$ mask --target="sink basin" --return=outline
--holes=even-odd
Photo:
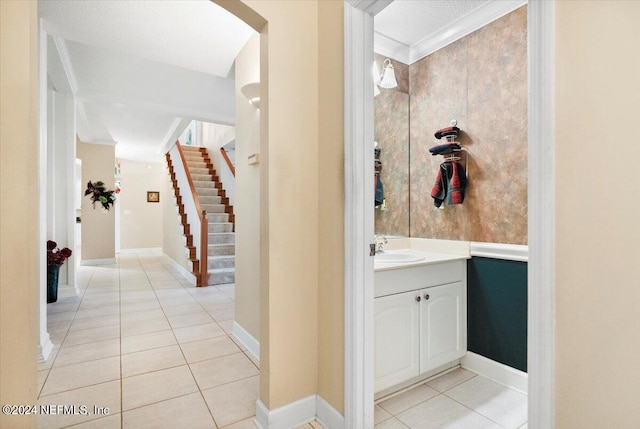
[[[386,263],[404,263],[421,261],[425,259],[425,257],[414,253],[381,253],[375,255],[374,260],[375,262]]]

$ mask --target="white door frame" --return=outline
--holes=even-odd
[[[390,0],[345,0],[344,8],[345,70],[345,428],[373,428],[373,263],[368,250],[374,231],[373,188],[373,84],[371,70],[373,59],[373,16],[391,2]],[[554,166],[554,33],[555,19],[555,1],[535,1],[528,4],[529,86],[528,178],[528,237],[529,251],[528,274],[528,333],[529,427],[553,429],[553,302]]]

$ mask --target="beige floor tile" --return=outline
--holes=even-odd
[[[121,353],[123,354],[136,352],[146,350],[177,344],[176,338],[171,330],[166,330],[147,334],[137,335],[121,338]]]
[[[60,302],[52,303],[47,305],[47,313],[50,315],[55,313],[66,312],[75,312],[81,302],[77,301],[73,302],[59,303]]]
[[[232,308],[231,309],[223,310],[213,311],[210,313],[214,320],[218,322],[223,321],[234,320],[235,314],[235,310],[236,309]]]
[[[214,302],[202,302],[202,305],[206,311],[211,312],[226,310],[233,309],[235,306],[235,301],[229,298],[225,297]]]
[[[105,297],[98,299],[83,299],[83,300],[79,307],[80,310],[106,306],[119,305],[120,301],[119,296],[114,296],[112,297]]]
[[[125,412],[123,416],[123,429],[176,429],[180,428],[197,429],[211,429],[216,427],[200,393],[192,394],[161,402],[156,403],[151,405]]]
[[[411,429],[432,429],[444,427],[456,428],[483,429],[500,429],[500,426],[493,422],[467,408],[455,401],[443,395],[439,395],[408,410],[395,417]]]
[[[197,303],[192,303],[190,304],[185,304],[163,308],[163,310],[167,317],[172,316],[182,315],[201,312],[203,311],[203,307]]]
[[[159,309],[160,305],[157,299],[150,300],[128,304],[121,304],[121,312],[123,313],[141,311],[146,310]]]
[[[68,414],[48,415],[38,415],[38,425],[39,429],[61,428],[67,426],[101,418],[101,415],[94,414],[94,406],[105,408],[109,408],[110,415],[117,414],[120,412],[121,397],[120,380],[108,382],[59,393],[40,397],[38,401],[38,405],[83,405],[87,407],[88,415],[72,415]]]
[[[227,335],[194,342],[185,343],[180,345],[188,363],[192,363],[232,354],[237,353],[241,351]]]
[[[193,304],[198,303],[195,299],[190,296],[185,296],[185,297],[165,298],[159,299],[160,303],[163,308],[167,308],[175,306]],[[159,293],[163,290],[158,290]],[[181,292],[184,289],[180,289]]]
[[[121,314],[121,322],[124,323],[138,322],[140,321],[156,319],[165,317],[164,312],[160,309],[154,309],[150,310],[145,310],[136,312],[126,313]]]
[[[76,316],[76,311],[74,310],[72,311],[64,311],[52,313],[48,313],[47,317],[47,321],[48,323],[52,323],[71,320]]]
[[[389,419],[393,416],[392,415],[384,409],[378,405],[376,404],[374,407],[374,424],[377,425],[377,424]]]
[[[59,352],[60,347],[60,343],[55,343],[54,341],[54,346],[47,359],[45,362],[40,363],[39,362],[37,367],[38,371],[43,370],[49,369],[52,367],[58,352]]]
[[[446,395],[452,398],[456,401],[501,425],[502,427],[514,429],[519,427],[527,421],[527,409],[528,405],[527,396],[521,393],[497,383],[484,377],[477,376],[447,391]]]
[[[63,345],[60,349],[54,363],[54,367],[58,367],[73,364],[106,358],[120,355],[120,340],[117,338],[112,339],[70,346]]]
[[[109,306],[93,308],[89,309],[78,310],[76,314],[76,319],[89,318],[103,316],[120,313],[120,305],[112,305],[114,306]]]
[[[174,329],[173,331],[179,343],[181,344],[189,342],[202,340],[204,339],[217,337],[225,334],[218,324],[214,323],[206,324]]]
[[[254,421],[254,418],[250,418],[245,420],[232,424],[228,426],[224,427],[224,429],[254,429],[258,428]]]
[[[93,420],[77,425],[69,426],[68,429],[121,429],[121,422],[122,416],[119,412],[118,414],[112,414],[108,416]]]
[[[374,428],[377,429],[407,429],[407,426],[405,425],[397,419],[393,417],[391,418],[386,420],[380,423],[376,424],[375,424]],[[467,428],[470,429],[475,429],[473,428]]]
[[[256,376],[210,389],[206,390],[202,392],[206,402],[218,426],[223,427],[236,422],[255,416],[255,405],[259,395],[259,377]]]
[[[310,424],[314,429],[323,429],[323,426],[319,423],[317,421],[314,421],[310,422]]]
[[[191,393],[198,391],[198,387],[195,382],[188,365],[182,366],[139,375],[122,379],[123,405],[124,410],[129,410]]]
[[[438,377],[431,381],[426,384],[437,391],[442,393],[476,376],[476,374],[461,368],[458,368],[448,373]]]
[[[438,395],[438,392],[424,384],[422,384],[387,400],[380,402],[378,405],[387,411],[392,415],[396,415],[404,411],[430,399]]]
[[[231,355],[225,356],[192,364],[190,365],[195,378],[201,390],[207,389],[256,375],[260,372],[243,353],[238,353]]]
[[[172,316],[168,316],[169,323],[173,329],[210,323],[214,322],[210,315],[204,311],[197,313],[187,314]]]
[[[232,335],[233,323],[235,321],[231,320],[227,320],[225,321],[221,321],[217,322],[223,329],[228,335]]]
[[[312,429],[312,427],[310,423],[304,423],[306,424],[297,427],[296,429]]]
[[[75,319],[72,323],[70,327],[70,331],[75,331],[85,329],[107,326],[116,325],[120,324],[120,314],[114,314],[103,316],[88,318],[79,319]]]
[[[163,318],[124,323],[121,326],[121,334],[123,338],[129,336],[155,332],[160,331],[167,330],[171,328],[166,318],[162,317]]]
[[[116,338],[120,338],[120,326],[116,325],[102,327],[92,328],[74,331],[70,331],[66,336],[64,340],[64,345],[67,346],[82,344]]]
[[[178,366],[186,364],[185,359],[179,346],[173,344],[172,346],[164,347],[122,355],[122,376],[126,377]]]
[[[52,368],[48,377],[42,390],[42,395],[48,395],[69,390],[92,385],[102,383],[120,378],[120,358],[116,356],[92,361]]]

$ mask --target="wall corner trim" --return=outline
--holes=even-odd
[[[507,260],[524,262],[528,262],[529,250],[527,245],[516,245],[496,243],[474,242],[470,242],[470,255],[473,256]]]
[[[528,374],[526,373],[472,352],[467,352],[465,356],[461,359],[461,367],[476,373],[487,377],[494,381],[521,392],[527,394],[528,390]]]
[[[246,347],[250,355],[259,363],[260,361],[260,345],[259,341],[254,338],[251,334],[235,321],[234,320],[232,327],[232,334],[240,343]]]
[[[316,413],[316,394],[308,396],[270,411],[260,399],[256,402],[256,417],[255,422],[259,429],[288,429],[298,427],[315,419]]]
[[[310,396],[300,399],[273,410],[269,410],[260,399],[256,403],[256,415],[255,422],[259,429],[289,429],[293,427],[298,427],[315,419],[325,428],[332,429],[345,429],[345,420],[343,416],[325,400],[319,395],[310,395]]]
[[[324,428],[335,429],[345,429],[345,419],[343,415],[338,412],[338,411],[319,395],[317,395],[316,406],[316,419]]]

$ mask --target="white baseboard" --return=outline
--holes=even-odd
[[[289,429],[298,427],[315,419],[325,428],[330,429],[345,429],[345,423],[344,416],[341,414],[319,395],[313,395],[285,405],[274,410],[269,410],[260,399],[256,403],[256,417],[255,422],[258,428],[263,429]]]
[[[181,273],[192,285],[196,286],[196,277],[184,267],[172,258],[165,253],[163,251],[162,254],[170,265],[175,269]]]
[[[234,320],[232,327],[232,333],[235,338],[243,345],[247,348],[247,350],[258,363],[260,362],[260,343],[240,325]]]
[[[43,343],[38,345],[38,364],[46,363],[46,362],[50,355],[54,347],[54,345],[50,339],[48,332],[46,338]]]
[[[528,390],[528,374],[519,370],[513,368],[482,356],[472,352],[467,352],[461,361],[461,366],[466,369],[491,379],[499,383],[524,393],[527,394]]]
[[[117,263],[115,258],[107,258],[103,259],[93,259],[81,260],[80,265],[87,266],[92,266],[109,265],[113,265]]]
[[[120,249],[118,253],[121,254],[128,254],[147,253],[151,253],[158,254],[162,253],[162,248],[160,247],[151,247],[149,248],[136,248],[124,249]]]
[[[273,410],[268,409],[260,399],[256,404],[256,418],[255,422],[259,429],[287,429],[296,428],[315,419],[316,415],[316,395],[312,395],[305,398],[295,401]]]
[[[316,419],[324,428],[331,429],[345,429],[345,420],[343,415],[341,414],[332,406],[319,395],[316,395]]]

